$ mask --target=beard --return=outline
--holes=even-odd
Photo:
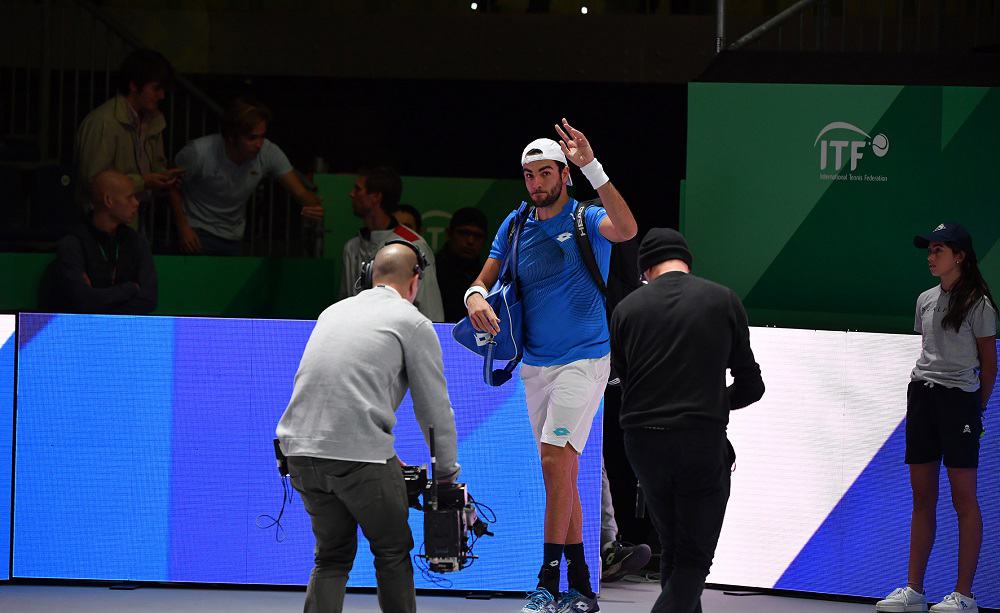
[[[559,200],[563,189],[563,184],[561,180],[551,191],[547,193],[544,199],[540,202],[535,202],[535,208],[545,208],[552,205]],[[533,201],[536,194],[532,194]]]

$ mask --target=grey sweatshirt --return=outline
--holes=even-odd
[[[277,427],[277,435],[285,455],[380,463],[395,456],[393,429],[396,422],[395,412],[409,387],[415,416],[426,439],[429,426],[434,425],[439,479],[454,478],[458,472],[455,423],[443,373],[442,351],[431,322],[391,287],[379,286],[333,304],[321,314],[308,342],[295,377],[291,399]]]
[[[346,298],[358,294],[353,285],[358,278],[362,262],[371,261],[388,240],[403,239],[415,244],[428,260],[428,267],[425,271],[415,301],[417,309],[434,322],[444,322],[444,314],[441,295],[438,286],[434,253],[424,239],[407,227],[400,224],[393,219],[389,229],[369,231],[363,229],[359,235],[348,240],[343,249],[343,264],[341,280],[340,298]]]

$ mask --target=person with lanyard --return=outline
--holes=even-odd
[[[577,484],[579,457],[586,443],[609,376],[609,339],[604,296],[594,281],[574,239],[573,214],[578,202],[567,194],[571,179],[567,160],[574,162],[596,190],[604,207],[587,207],[584,221],[601,275],[607,280],[611,243],[631,239],[637,232],[636,222],[625,200],[610,181],[586,136],[563,119],[555,128],[561,142],[543,138],[530,142],[521,154],[522,173],[533,209],[520,232],[517,267],[523,306],[523,341],[525,346],[521,376],[524,383],[528,414],[539,449],[546,492],[543,557],[536,588],[521,609],[522,613],[589,612],[600,610],[589,580],[582,539],[583,516]],[[499,319],[486,301],[487,289],[496,283],[508,246],[508,231],[516,216],[516,210],[501,224],[484,267],[464,298],[469,318],[476,330],[499,334]],[[569,591],[559,597],[561,558],[566,555]]]
[[[984,411],[994,388],[997,372],[997,306],[980,271],[971,236],[959,223],[942,223],[929,233],[914,237],[915,247],[927,250],[928,271],[941,282],[920,294],[916,302],[914,330],[921,335],[923,349],[911,373],[907,392],[905,461],[908,465],[913,496],[907,585],[896,589],[875,605],[878,613],[907,613],[928,611],[923,582],[935,537],[940,466],[943,460],[951,487],[953,505],[957,514],[959,539],[957,578],[954,591],[929,610],[935,613],[978,611],[972,588],[983,536],[982,518],[977,497],[977,472]]]
[[[157,303],[157,277],[149,245],[145,238],[128,225],[137,213],[139,206],[131,181],[125,174],[112,170],[107,170],[96,175],[91,183],[92,205],[93,209],[88,222],[78,227],[57,243],[56,274],[60,310],[85,313],[145,314],[155,310]]]

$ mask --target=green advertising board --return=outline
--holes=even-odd
[[[944,221],[958,221],[971,231],[983,273],[995,292],[1000,286],[1000,219],[995,182],[999,158],[996,142],[1000,136],[1000,88],[722,84],[697,83],[689,85],[688,165],[681,210],[681,228],[693,248],[695,273],[733,288],[743,299],[753,325],[899,332],[912,331],[915,298],[937,282],[927,271],[925,253],[912,246],[913,234],[928,232]]]
[[[422,213],[423,237],[436,253],[445,243],[445,232],[453,212],[464,207],[477,207],[485,213],[488,221],[487,237],[483,257],[487,255],[492,238],[503,219],[521,203],[526,193],[523,181],[519,179],[506,180],[428,177],[403,177],[402,202],[412,205]],[[349,194],[356,179],[355,175],[317,175],[314,179],[324,203],[326,212],[325,225],[324,258],[340,260],[344,244],[357,233],[363,222],[352,214]]]
[[[321,259],[158,255],[153,257],[158,279],[158,304],[154,315],[186,315],[240,317],[273,317],[315,320],[323,310],[337,299],[337,287],[334,282],[336,262]],[[46,273],[55,262],[53,253],[0,253],[0,312],[29,311],[48,308],[40,300]]]
[[[154,314],[247,317],[275,317],[313,319],[338,298],[341,252],[346,241],[356,234],[362,222],[351,214],[349,194],[355,176],[319,175],[316,179],[326,210],[324,259],[228,257],[154,256],[159,279],[159,304]],[[524,198],[525,188],[521,180],[404,177],[404,200],[423,212],[424,238],[436,252],[445,242],[445,230],[454,211],[465,206],[479,207],[487,216],[489,227],[483,258],[487,255],[492,236],[501,222]],[[55,259],[52,253],[1,253],[0,260],[0,311],[35,310],[39,308],[39,291],[45,272]]]

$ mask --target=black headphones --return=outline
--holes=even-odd
[[[389,245],[398,244],[404,245],[413,250],[417,258],[417,263],[412,270],[422,281],[425,270],[429,264],[424,254],[416,245],[409,241],[402,239],[394,239],[386,242],[379,250]],[[373,287],[373,269],[374,257],[373,259],[362,263],[360,268],[359,275],[355,282],[355,291],[362,291]]]

